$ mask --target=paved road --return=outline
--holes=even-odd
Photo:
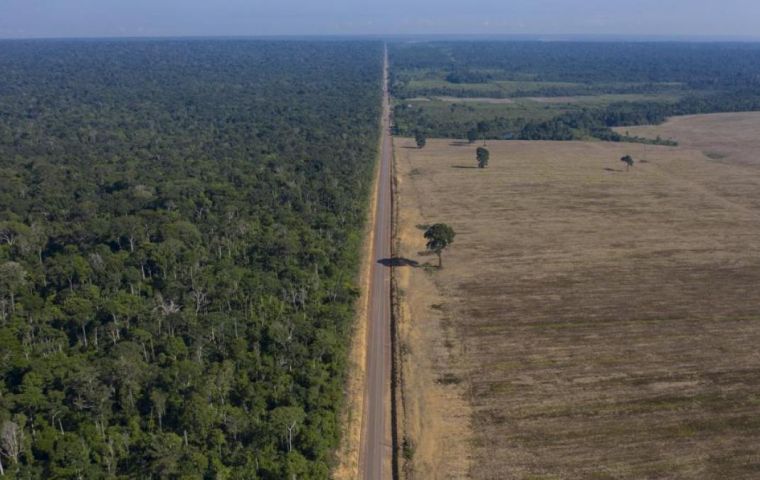
[[[361,457],[360,466],[363,480],[385,480],[391,478],[390,465],[391,448],[390,437],[390,372],[391,368],[390,335],[390,317],[391,313],[390,290],[390,269],[377,262],[391,257],[391,180],[392,142],[390,132],[390,111],[388,87],[388,62],[386,49],[384,65],[382,135],[378,194],[374,230],[374,245],[371,275],[369,306],[369,323],[367,337],[367,372],[364,403],[364,421],[362,431]]]

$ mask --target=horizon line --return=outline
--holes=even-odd
[[[122,35],[40,36],[0,36],[0,41],[35,41],[118,40],[211,40],[310,39],[376,39],[380,40],[427,39],[462,39],[544,41],[607,41],[630,42],[683,42],[706,43],[760,43],[760,35],[733,35],[665,34],[571,33],[558,34],[554,33],[495,33],[491,34],[473,33],[392,33],[388,34],[372,33],[315,33],[301,34],[283,33],[258,35],[254,34],[234,35]]]

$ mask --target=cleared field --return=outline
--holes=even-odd
[[[663,125],[659,126],[626,127],[614,129],[622,133],[629,131],[631,135],[652,138],[659,136],[663,138],[672,138],[678,141],[682,147],[699,150],[713,160],[725,160],[729,163],[741,163],[747,165],[760,165],[760,137],[757,133],[760,125],[758,113],[754,112],[747,113],[729,113],[685,116],[673,118]]]
[[[499,104],[510,104],[514,103],[514,100],[509,98],[499,98],[477,97],[455,97],[439,96],[434,99],[447,103],[472,103]]]
[[[511,121],[523,120],[528,121],[546,121],[570,110],[579,108],[578,104],[541,103],[525,99],[488,101],[469,101],[462,98],[447,97],[443,100],[434,97],[409,100],[397,100],[395,105],[411,106],[415,115],[407,114],[407,117],[396,116],[395,123],[405,129],[415,128],[419,125],[457,125],[456,132],[462,131],[462,136],[468,129],[462,125],[475,124],[480,121],[494,121],[498,118],[507,119]]]
[[[533,103],[550,104],[577,104],[588,107],[597,106],[603,106],[618,102],[643,102],[647,101],[658,102],[674,102],[678,100],[679,96],[668,94],[606,94],[602,95],[589,95],[546,97],[526,97],[504,98],[436,96],[434,99],[450,104],[457,103],[467,103],[494,104],[501,105],[518,103],[527,104]],[[432,99],[425,97],[419,97],[407,100],[410,102],[427,101]]]
[[[505,132],[504,122],[513,122],[511,135],[519,134],[525,121],[539,122],[546,121],[568,112],[574,112],[588,108],[595,109],[608,107],[612,104],[622,102],[645,102],[672,103],[678,101],[678,96],[669,94],[610,94],[551,97],[527,97],[505,98],[475,96],[471,97],[435,95],[396,100],[395,105],[400,107],[395,118],[396,124],[401,132],[408,132],[420,128],[429,132],[435,132],[441,136],[463,136],[466,131],[481,121],[491,122],[495,131]]]
[[[487,83],[452,83],[440,78],[432,79],[426,78],[424,79],[415,79],[408,82],[407,88],[410,92],[434,89],[448,90],[472,94],[483,93],[485,92],[507,96],[520,92],[542,91],[548,88],[584,88],[584,84],[563,82],[512,81],[494,81]]]
[[[576,104],[589,107],[598,106],[604,106],[618,102],[661,102],[665,103],[676,102],[680,97],[674,94],[603,94],[599,95],[587,95],[554,97],[525,97],[524,100],[542,103]]]
[[[399,255],[422,264],[435,261],[419,253],[424,247],[420,224],[450,223],[458,233],[454,246],[444,254],[444,270],[410,267],[397,269],[404,313],[401,326],[408,436],[415,448],[408,465],[418,478],[461,478],[496,479],[760,478],[760,197],[760,160],[753,162],[760,115],[736,118],[700,119],[708,132],[732,131],[733,149],[717,159],[703,155],[723,143],[695,134],[699,149],[683,144],[677,148],[605,143],[489,142],[491,165],[487,170],[474,169],[475,147],[445,140],[429,140],[426,149],[416,150],[409,139],[396,139],[399,186]],[[628,173],[618,159],[627,153],[638,161]],[[668,125],[654,135],[669,136]]]
[[[440,77],[443,73],[426,71],[414,73],[410,75],[400,75],[404,82],[404,92],[408,95],[427,95],[430,91],[435,91],[442,95],[470,97],[522,97],[533,92],[538,96],[545,92],[566,92],[566,95],[577,95],[586,96],[616,94],[636,96],[636,91],[644,86],[651,88],[664,95],[668,94],[677,96],[682,93],[680,84],[674,83],[643,84],[639,83],[596,83],[592,84],[584,83],[537,81],[526,80],[518,81],[494,80],[484,83],[452,83]]]

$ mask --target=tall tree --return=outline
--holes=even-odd
[[[22,426],[21,426],[15,422],[6,420],[2,424],[0,427],[0,456],[5,456],[11,463],[16,464],[19,462],[19,457],[23,451],[24,443],[24,434]]]
[[[282,437],[285,441],[288,453],[293,452],[293,440],[299,429],[302,422],[304,421],[305,415],[304,411],[299,407],[278,407],[271,412],[272,426]]]
[[[481,121],[477,123],[477,130],[483,140],[483,145],[486,146],[486,137],[491,127],[489,123],[485,121]]]
[[[27,273],[21,264],[14,262],[6,262],[0,266],[0,303],[7,298],[9,300],[10,314],[15,313],[16,305],[16,296],[26,283]],[[0,305],[0,319],[5,320],[6,313],[3,307]]]
[[[417,131],[415,134],[415,140],[417,147],[421,149],[421,148],[425,147],[426,143],[426,137],[423,132]]]
[[[446,224],[439,223],[431,226],[424,232],[424,238],[427,239],[426,248],[430,251],[435,253],[438,257],[438,264],[439,268],[442,268],[442,251],[448,247],[454,240],[456,234],[452,228]]]
[[[469,143],[474,143],[478,138],[479,134],[478,130],[475,128],[473,129],[469,129],[466,134],[466,137]]]
[[[487,167],[490,159],[490,154],[489,150],[484,147],[478,147],[476,151],[476,157],[478,168],[482,169]]]

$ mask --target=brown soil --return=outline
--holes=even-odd
[[[553,104],[577,103],[584,97],[576,97],[567,96],[563,97],[526,97],[526,99],[540,103]]]
[[[434,279],[425,267],[404,266],[403,258],[415,258],[423,266],[431,257],[418,258],[418,253],[426,247],[418,226],[426,220],[408,199],[415,194],[413,182],[408,182],[409,169],[407,161],[398,166],[396,178],[398,197],[401,201],[398,222],[396,229],[397,251],[400,266],[394,269],[400,303],[400,317],[398,321],[403,384],[403,438],[408,442],[402,453],[404,479],[467,479],[470,466],[469,450],[472,433],[470,428],[471,410],[466,398],[465,386],[462,382],[465,372],[460,361],[462,357],[461,344],[451,337],[456,334],[451,327],[451,320],[442,308],[446,302],[434,283]]]
[[[401,256],[420,263],[436,261],[419,253],[424,247],[418,225],[445,221],[458,232],[455,244],[444,255],[444,269],[402,267],[404,311],[402,334],[405,364],[408,433],[416,448],[411,462],[419,478],[464,478],[493,479],[568,479],[713,478],[752,479],[760,477],[760,282],[760,159],[753,161],[760,116],[748,117],[705,119],[694,119],[711,133],[697,134],[678,148],[609,143],[489,142],[492,163],[487,170],[475,169],[474,147],[452,146],[449,140],[429,140],[426,149],[410,149],[412,140],[397,140]],[[618,158],[630,153],[638,162],[628,173]],[[720,128],[733,132],[730,146],[720,136]]]
[[[678,141],[680,147],[698,150],[713,160],[725,160],[731,164],[741,163],[747,165],[755,165],[760,163],[760,135],[758,135],[759,115],[756,111],[746,113],[730,113],[686,116],[672,118],[662,126],[622,127],[615,130],[623,133],[628,130],[630,134],[648,138],[669,138]]]

